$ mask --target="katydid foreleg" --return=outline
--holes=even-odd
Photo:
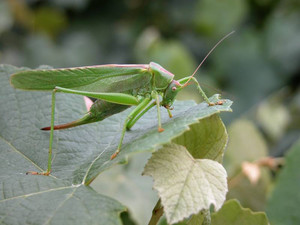
[[[48,154],[48,160],[47,171],[45,172],[38,172],[30,171],[26,172],[26,174],[39,175],[44,175],[48,176],[49,175],[51,171],[52,159],[52,146],[53,142],[54,128],[55,110],[56,93],[57,91],[55,88],[52,92],[51,105],[51,114],[50,131],[49,145]]]
[[[161,117],[160,104],[159,93],[158,95],[157,91],[153,91],[152,95],[156,102],[157,109],[158,125],[158,132],[162,132],[165,130],[162,128],[161,121]]]
[[[211,106],[215,105],[215,103],[209,101],[209,100],[205,93],[202,89],[199,83],[195,77],[189,76],[191,77],[186,77],[179,80],[177,81],[181,84],[187,85],[188,83],[186,82],[194,81],[199,92],[205,101]]]

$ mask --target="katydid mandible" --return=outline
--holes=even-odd
[[[149,65],[145,64],[115,64],[57,69],[35,70],[22,71],[12,75],[10,80],[13,87],[18,89],[29,90],[52,91],[52,99],[51,122],[49,127],[42,128],[42,130],[50,130],[48,165],[47,171],[43,172],[29,172],[33,174],[49,175],[51,171],[52,157],[52,153],[53,131],[57,129],[64,129],[95,122],[101,121],[114,114],[119,113],[132,106],[136,106],[130,114],[125,119],[120,140],[116,152],[111,156],[111,160],[115,158],[120,151],[126,130],[130,129],[138,120],[140,117],[154,106],[157,106],[158,124],[158,131],[162,133],[163,129],[161,124],[160,105],[166,108],[170,117],[173,117],[170,111],[177,94],[180,91],[192,82],[196,84],[198,90],[209,106],[217,104],[223,104],[220,101],[216,103],[210,102],[197,80],[194,77],[195,74],[212,51],[226,38],[234,32],[231,32],[221,39],[209,52],[196,69],[192,75],[175,81],[173,74],[156,63],[152,62]],[[55,102],[55,96],[57,92],[61,92],[81,95],[96,98],[88,113],[80,119],[66,124],[58,125],[54,126]],[[162,100],[160,102],[160,95]]]

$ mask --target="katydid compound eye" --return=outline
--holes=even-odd
[[[176,87],[172,87],[172,91],[175,91],[177,88]]]

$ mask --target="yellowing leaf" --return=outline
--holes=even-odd
[[[146,175],[152,176],[154,180],[154,188],[157,190],[163,205],[167,220],[170,224],[180,221],[189,216],[198,212],[203,209],[209,209],[212,203],[217,210],[223,205],[227,191],[227,175],[225,170],[222,165],[215,161],[207,159],[194,159],[187,150],[182,146],[173,144],[165,147],[154,153],[152,157],[148,162],[143,173]]]

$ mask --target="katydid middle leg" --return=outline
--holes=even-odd
[[[154,101],[151,103],[139,113],[134,117],[129,120],[127,124],[127,130],[131,129],[131,128],[144,114],[156,105],[156,101]]]
[[[146,98],[129,114],[126,119],[124,123],[120,141],[118,147],[117,151],[111,156],[111,159],[114,159],[120,151],[125,133],[127,129],[130,129],[143,115],[152,108],[152,107],[157,106],[158,116],[158,131],[160,132],[164,131],[164,130],[161,125],[160,107],[159,96],[157,92],[155,92],[154,91],[153,96],[155,99],[155,101],[150,104],[149,103],[151,100],[151,98]]]
[[[114,154],[111,156],[111,160],[115,158],[117,156],[121,149],[122,144],[126,130],[127,130],[128,124],[131,120],[135,118],[138,114],[144,110],[151,100],[151,98],[144,98],[136,108],[126,117],[123,127],[121,136],[118,147]]]
[[[148,111],[152,108],[152,107],[157,106],[158,110],[158,129],[161,133],[164,130],[161,125],[161,121],[160,110],[159,96],[155,94],[154,95],[155,101],[154,101],[145,108],[138,114],[127,123],[127,129],[130,129],[138,120],[139,119]],[[167,108],[168,114],[171,119],[172,117],[172,113],[171,115],[170,109]]]

